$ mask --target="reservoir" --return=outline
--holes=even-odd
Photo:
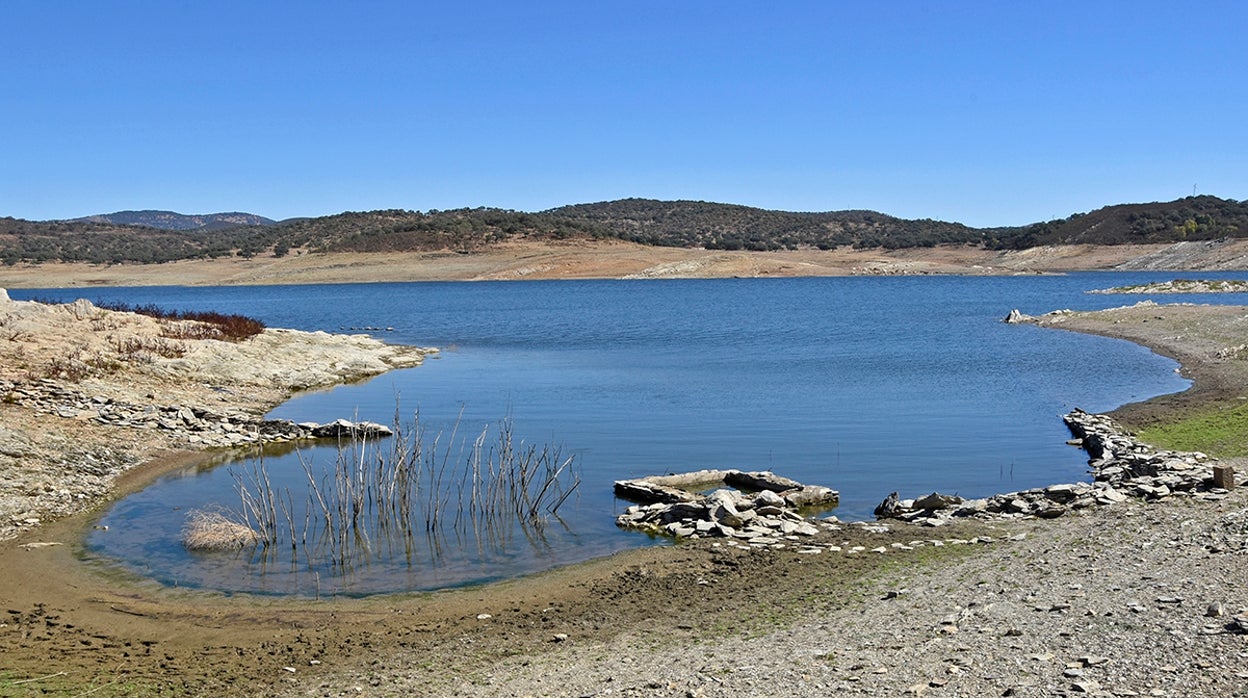
[[[892,490],[906,497],[934,491],[976,497],[1087,478],[1085,453],[1069,446],[1061,415],[1076,407],[1097,412],[1187,387],[1174,362],[1128,342],[1000,321],[1013,308],[1035,315],[1062,308],[1091,309],[1136,303],[1143,295],[1087,295],[1087,290],[1170,279],[1173,274],[1131,272],[1036,276],[468,282],[246,287],[160,287],[11,290],[13,298],[76,298],[250,315],[273,327],[372,334],[389,342],[441,348],[423,366],[384,374],[366,382],[298,396],[269,415],[299,421],[361,420],[410,422],[417,413],[428,440],[454,446],[452,461],[485,429],[493,436],[506,419],[517,443],[556,447],[573,461],[581,482],[572,496],[541,527],[481,532],[444,528],[402,543],[369,541],[368,552],[344,567],[271,551],[187,553],[180,538],[189,511],[239,508],[238,481],[258,464],[255,454],[240,453],[169,475],[109,508],[87,542],[87,555],[170,585],[238,592],[330,596],[433,589],[521,575],[635,546],[667,543],[614,527],[614,516],[629,504],[611,495],[615,479],[710,468],[765,470],[841,491],[840,519],[863,519]],[[297,511],[307,497],[305,468],[334,463],[337,447],[305,445],[296,451],[265,453],[262,466]],[[1158,297],[1158,302],[1248,303],[1245,294]],[[1245,278],[1241,274],[1201,274],[1210,278]]]

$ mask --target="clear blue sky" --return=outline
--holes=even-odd
[[[1024,224],[1121,202],[1172,200],[1196,192],[1248,199],[1248,2],[1222,2],[886,2],[630,1],[606,2],[241,2],[4,0],[0,5],[0,215],[42,220],[148,207],[194,214],[239,209],[276,218],[382,208],[419,209],[489,206],[527,210],[634,196],[719,201],[790,210],[873,209],[904,217],[929,217],[983,226]]]

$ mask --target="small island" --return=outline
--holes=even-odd
[[[1212,293],[1248,293],[1248,280],[1230,279],[1209,280],[1189,279],[1177,279],[1169,281],[1116,287],[1105,289],[1090,290],[1086,293],[1103,295],[1112,294],[1189,294]]]

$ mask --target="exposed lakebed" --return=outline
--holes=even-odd
[[[283,555],[188,554],[179,543],[189,509],[238,506],[233,477],[251,461],[197,468],[169,476],[112,507],[88,542],[90,554],[119,559],[131,569],[166,583],[234,591],[322,594],[426,589],[510,576],[648,543],[650,538],[614,528],[614,517],[625,505],[611,495],[614,479],[706,468],[770,469],[801,481],[841,490],[841,518],[866,518],[887,492],[945,491],[971,497],[1087,478],[1084,453],[1068,446],[1060,415],[1075,407],[1099,411],[1187,386],[1172,362],[1126,342],[999,322],[1012,307],[1033,315],[1064,307],[1088,309],[1135,302],[1135,298],[1087,296],[1087,289],[1165,280],[1164,274],[1099,274],[1057,277],[513,282],[278,287],[90,289],[93,299],[250,314],[273,326],[342,331],[354,327],[393,328],[373,333],[391,342],[440,346],[442,357],[364,383],[302,396],[276,409],[270,416],[305,421],[409,419],[417,409],[427,430],[449,434],[460,419],[459,439],[471,440],[484,428],[511,414],[517,437],[529,443],[557,443],[578,459],[583,480],[577,494],[537,536],[520,530],[496,540],[452,533],[371,559],[342,576]],[[266,455],[265,467],[292,490],[305,477],[295,453]],[[333,462],[334,449],[316,446],[300,453],[314,463]],[[1233,293],[1199,301],[1243,304],[1248,298]],[[54,292],[71,298],[85,293],[77,289]]]

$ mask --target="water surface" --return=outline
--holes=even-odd
[[[1076,406],[1095,412],[1187,387],[1173,362],[1129,342],[1000,322],[1012,307],[1033,315],[1060,308],[1092,309],[1132,303],[1142,297],[1085,295],[1085,290],[1173,278],[1157,273],[1093,273],[1045,277],[947,277],[435,283],[203,288],[166,287],[13,291],[13,297],[78,297],[249,314],[271,325],[337,332],[359,327],[392,328],[373,333],[391,342],[438,346],[444,352],[421,367],[391,372],[367,382],[303,395],[273,410],[272,417],[325,422],[342,416],[386,422],[418,412],[429,431],[449,433],[458,419],[468,437],[510,414],[517,436],[529,443],[554,443],[577,456],[583,479],[578,495],[560,510],[562,519],[533,536],[517,531],[500,542],[458,532],[357,566],[344,576],[289,556],[187,555],[178,535],[189,509],[237,505],[233,478],[248,462],[176,473],[121,501],[103,517],[109,531],[90,536],[89,549],[164,582],[234,591],[322,594],[426,589],[520,574],[651,542],[646,536],[614,529],[613,515],[627,505],[611,496],[611,482],[619,478],[706,468],[764,469],[842,491],[841,518],[864,518],[892,490],[909,496],[935,490],[972,497],[1086,478],[1085,455],[1063,443],[1069,436],[1059,417]],[[295,454],[265,458],[265,468],[293,489],[304,477]],[[301,457],[322,464],[334,461],[333,448],[303,448]],[[1248,295],[1199,296],[1201,302],[1248,303]]]

